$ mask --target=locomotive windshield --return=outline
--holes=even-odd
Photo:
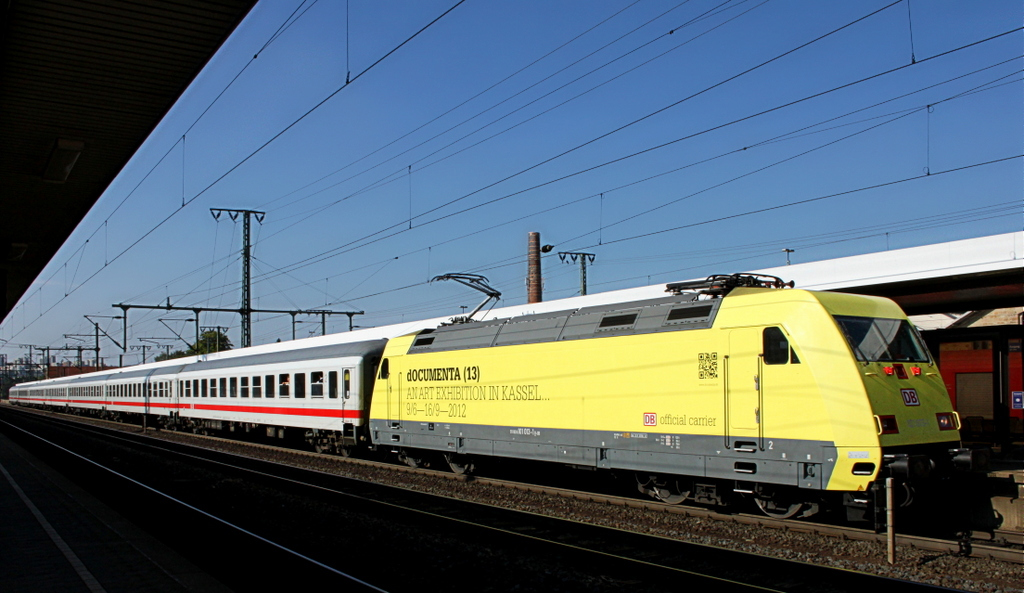
[[[927,363],[929,359],[928,352],[916,331],[907,320],[843,316],[836,315],[835,318],[859,361],[866,362],[912,362]]]

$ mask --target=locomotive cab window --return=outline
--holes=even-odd
[[[836,315],[835,319],[847,340],[857,359],[862,362],[914,362],[925,363],[929,362],[929,354],[918,333],[907,320],[845,316]]]
[[[763,330],[763,355],[764,363],[769,365],[786,364],[790,359],[790,349],[789,342],[785,335],[779,327],[768,327]]]

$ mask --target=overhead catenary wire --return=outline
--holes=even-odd
[[[207,106],[178,139],[167,150],[136,184],[104,219],[102,226],[105,233],[110,220],[120,209],[150,177],[179,144],[181,144],[183,153],[182,189],[183,206],[185,205],[184,188],[184,148],[186,136],[214,105],[238,79],[251,63],[263,51],[300,17],[292,18],[306,0],[302,0],[300,4],[264,45],[259,50]],[[94,237],[101,230],[97,228],[87,237],[86,242]],[[104,268],[112,262],[105,258]],[[313,0],[312,6],[318,0]]]
[[[924,174],[856,188],[834,193],[790,202],[773,206],[749,210],[726,216],[714,218],[651,232],[605,241],[604,246],[612,244],[640,239],[655,235],[706,225],[801,205],[883,188],[978,168],[1007,162],[1024,158],[1024,153],[989,161],[970,164],[933,173],[929,176]],[[350,302],[428,285],[429,281],[422,281],[350,298]],[[471,270],[475,273],[485,272],[509,265],[521,265],[521,258],[515,257],[514,261]],[[596,245],[587,245],[579,248],[584,249],[596,247]],[[981,219],[990,218],[986,216]]]
[[[702,19],[708,17],[709,13],[713,13],[715,11],[720,7],[732,1],[733,0],[727,0],[727,1],[707,11],[706,11],[700,15],[691,19],[684,23],[676,26],[676,27],[672,29],[670,33],[665,33],[657,37],[659,38],[666,37],[664,36],[669,35],[673,32],[675,32],[689,25]],[[635,31],[643,26],[652,22],[658,18],[665,15],[669,13],[676,8],[683,5],[684,4],[686,4],[686,2],[681,2],[683,3],[678,4],[674,7],[662,13],[657,17],[653,19],[648,20],[645,24],[640,26],[632,30]],[[285,227],[285,229],[278,230],[277,232],[273,233],[267,237],[268,239],[274,236],[279,234],[291,226],[294,226],[294,223],[293,225],[289,225],[289,227]],[[594,29],[601,24],[613,17],[608,17],[610,18],[606,19],[597,25],[596,25],[590,29],[588,29],[588,32]],[[581,35],[578,35],[569,42],[567,42],[561,46],[559,47],[563,47],[567,45],[572,41],[582,36],[583,34],[579,34]],[[528,66],[523,68],[516,72],[521,72],[530,66],[528,65]],[[534,61],[531,65],[536,63],[540,61],[543,57],[539,59]],[[555,50],[552,51],[545,55],[545,57],[546,57],[552,54]],[[412,226],[411,218],[408,222],[410,227]],[[621,39],[626,36],[624,35],[619,37],[616,41],[619,39]],[[610,44],[605,44],[602,48],[606,47],[611,44],[609,43]],[[475,95],[478,96],[484,93],[482,92]],[[506,80],[512,76],[515,76],[513,75],[515,74],[511,75],[504,80]],[[615,16],[622,12],[623,11],[619,11],[616,15],[612,15]],[[758,4],[758,6],[765,3],[765,2],[760,3],[762,4]],[[581,60],[577,60],[577,61],[573,63],[577,63]],[[489,88],[492,88],[497,85],[491,85],[493,86]],[[463,102],[463,105],[464,104],[469,101],[465,101],[467,102]],[[649,44],[649,42],[644,44],[645,45]],[[685,42],[681,45],[685,45],[686,42]],[[648,60],[646,63],[650,62],[650,60]],[[630,50],[635,52],[635,47],[634,50]],[[564,88],[564,84],[563,87],[558,87],[560,88]],[[597,52],[591,52],[592,54]],[[395,174],[399,173],[397,172],[397,170]],[[739,3],[742,4],[743,2]],[[746,0],[744,0],[745,3]],[[740,16],[742,15],[737,15]],[[586,32],[583,33],[585,34]],[[449,112],[451,111],[450,109]],[[437,119],[436,117],[435,120]]]
[[[562,73],[630,35],[647,26],[688,2],[686,0],[611,41],[605,44],[547,76],[529,85],[500,101],[448,128],[389,158],[346,178],[279,207],[284,208],[327,191],[399,158],[451,132]],[[720,8],[734,1],[726,0],[720,4],[674,28],[669,32],[663,33],[596,67],[568,82],[557,87],[501,116],[416,160],[413,165],[418,164],[430,157],[528,107],[547,97],[552,95],[631,54],[684,28],[706,18]],[[419,130],[468,103],[471,99],[460,104],[403,136],[370,153],[300,189],[304,189],[340,172],[361,161]],[[526,120],[528,122],[557,108],[561,107],[593,90],[643,66],[689,43],[690,39],[663,53],[632,68],[601,84],[575,96],[571,99]],[[498,85],[563,48],[582,36],[585,32],[513,74],[473,97],[476,98],[494,88]],[[470,146],[423,166],[419,170],[433,166],[465,150],[478,146],[480,141]],[[370,183],[366,188],[376,187],[381,183],[398,174],[397,170]],[[527,122],[522,122],[483,139],[487,141],[508,132]],[[322,212],[324,208],[332,206],[360,193],[356,193],[335,201],[325,207],[319,207],[314,210],[314,214]],[[296,190],[269,202],[271,203],[300,191]],[[751,9],[729,20],[737,18],[754,9]],[[765,0],[753,8],[764,4],[769,0]],[[723,23],[711,29],[718,29]],[[700,35],[706,34],[711,31],[706,31]],[[741,0],[741,4],[749,0]]]
[[[443,237],[439,237],[437,236],[442,234],[440,233],[433,233],[434,237],[431,237],[431,239],[439,238],[443,238],[447,239],[448,237],[452,235],[452,233],[449,233],[445,232]],[[470,224],[465,226],[459,229],[462,230],[473,230],[473,226],[474,227],[478,225],[476,223],[472,223]],[[417,182],[417,205],[419,205],[419,191],[418,189],[419,185]],[[820,133],[827,130],[823,130],[819,129],[807,133]],[[331,279],[330,285],[334,288],[335,284],[333,280],[333,276],[331,276],[332,280]],[[844,124],[842,125],[860,125],[855,122],[854,123]],[[599,223],[598,228],[603,228],[604,224],[600,224]],[[297,282],[301,282],[303,281],[297,278],[294,278]],[[68,266],[69,268],[73,267],[71,263],[69,263]],[[267,243],[268,248],[269,250],[270,243]],[[359,280],[357,279],[352,281],[355,282]],[[605,220],[604,222],[606,223],[609,221]],[[322,274],[319,278],[323,278]],[[780,142],[783,140],[776,140]],[[266,251],[266,253],[271,253],[268,251]],[[79,256],[79,259],[81,259],[81,256]],[[879,116],[877,117],[881,117],[883,116]],[[47,296],[49,296],[48,293]],[[437,259],[439,258],[434,258]],[[48,300],[50,299],[45,299]]]
[[[437,116],[354,161],[321,177],[316,180],[262,204],[261,208],[268,208],[271,204],[312,186],[384,150],[450,114],[546,59],[618,16],[639,3],[640,0],[635,1],[619,10],[603,20],[557,47],[472,96]],[[677,6],[684,4],[691,0],[686,0]]]
[[[901,0],[897,1],[847,23],[826,33],[766,60],[693,93],[668,105],[646,114],[612,130],[599,135],[560,153],[518,171],[510,175],[446,202],[417,215],[417,218],[430,214],[459,202],[547,164],[637,124],[665,111],[761,68],[797,51],[829,37],[898,4]],[[335,248],[296,262],[295,266],[299,266],[315,259],[346,250],[354,244],[365,241],[364,245],[400,234],[401,231],[380,237],[381,234],[405,226],[405,220]],[[532,189],[558,181],[597,168],[596,166],[589,169],[556,179],[541,185],[507,195],[497,199],[505,199]],[[420,223],[420,227],[454,215],[464,213],[497,200],[492,200],[470,207],[458,212],[431,220],[426,223]],[[668,143],[613,161],[598,166],[604,166],[671,144]],[[828,93],[832,91],[825,91],[816,96]],[[756,114],[744,119],[755,117],[760,114]],[[858,82],[854,82],[844,86],[849,86]],[[683,139],[672,141],[677,142]]]
[[[614,188],[609,189],[604,191],[609,192],[651,179],[655,177],[676,171],[689,166],[731,154],[742,152],[749,148],[760,146],[779,141],[791,137],[798,133],[821,125],[828,122],[834,121],[865,110],[874,107],[932,88],[984,71],[1017,59],[1016,57],[1009,60],[1005,60],[996,64],[981,68],[969,73],[953,77],[942,82],[931,85],[884,101],[878,102],[870,106],[853,110],[842,115],[826,119],[810,125],[801,128],[795,131],[788,132],[769,139],[751,145],[728,151],[717,156],[666,172]],[[494,225],[437,243],[433,246],[436,246],[450,242],[487,231],[509,223],[525,219],[545,212],[549,212],[569,205],[590,199],[596,195],[577,199],[549,208]],[[986,88],[992,88],[992,85],[1000,80],[1019,73],[1019,70],[1015,72],[977,86],[966,91],[961,92],[941,101],[936,101],[935,104],[955,98],[967,96]],[[906,114],[922,108],[921,107],[909,110],[899,110],[896,114]],[[416,250],[395,258],[408,256],[416,252]],[[614,226],[615,222],[613,225],[602,225],[602,227],[607,226]]]
[[[682,137],[613,159],[509,193],[421,223],[419,228],[501,201],[592,171],[670,146],[674,144],[786,108],[893,73],[911,66],[907,64],[874,74],[815,93],[721,124],[709,127]],[[370,244],[399,235],[406,230],[404,226],[406,221],[401,221],[390,226],[294,263],[281,269],[292,270],[319,262]],[[1024,29],[1024,26],[955,48],[918,61],[920,64],[961,51]],[[482,188],[432,209],[434,211],[459,201],[487,188]],[[380,236],[391,230],[390,234]]]
[[[97,270],[76,287],[72,288],[64,298],[100,274],[111,264],[118,260],[138,245],[185,208],[269,145],[358,79],[367,73],[456,8],[466,1],[458,0],[455,4],[365,68],[349,81],[341,86],[273,136],[183,204],[161,220],[107,262],[105,266]],[[41,318],[45,312],[41,311],[38,317],[12,336],[12,339],[30,326],[36,320]],[[50,311],[64,300],[60,299],[45,311]],[[153,168],[147,175],[152,174]]]
[[[439,164],[455,156],[511,131],[519,127],[566,105],[616,80],[637,69],[647,65],[656,60],[684,46],[694,40],[715,30],[765,4],[769,0],[765,0],[760,3],[738,15],[732,17],[726,21],[692,38],[686,40],[672,48],[580,93],[573,96],[528,118],[478,141],[424,165],[417,170],[422,170]],[[685,27],[706,17],[709,11],[673,29],[669,33],[665,33],[588,72],[528,103],[515,109],[509,113],[437,149],[416,161],[417,164],[431,157],[482,130],[558,91],[566,88],[570,85],[611,64],[625,56],[660,39],[664,38]],[[278,231],[277,234],[351,198],[395,181],[399,171],[395,171],[366,185],[362,188],[328,204],[314,209],[311,213],[285,228]],[[358,176],[357,174],[311,194],[309,197],[335,187]],[[533,169],[527,169],[496,183],[503,182],[518,176]],[[570,149],[570,153],[587,144]],[[493,185],[477,190],[477,192],[493,187]],[[435,209],[443,208],[451,203],[442,205]],[[428,140],[440,137],[440,134]],[[441,134],[455,129],[454,127]],[[383,161],[388,162],[396,157]],[[404,155],[408,150],[398,155]],[[414,147],[422,146],[425,142]],[[545,162],[535,166],[547,164]],[[413,222],[409,221],[410,227]],[[721,6],[729,2],[724,2]]]

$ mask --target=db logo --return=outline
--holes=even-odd
[[[919,399],[915,389],[902,389],[901,392],[903,400],[906,406],[916,406],[920,405]]]
[[[657,426],[657,413],[643,413],[643,420],[644,426]]]

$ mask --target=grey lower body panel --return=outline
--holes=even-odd
[[[827,483],[835,464],[835,447],[833,442],[805,440],[736,438],[728,447],[723,436],[650,433],[634,433],[419,422],[415,421],[370,420],[371,438],[375,445],[552,462],[589,467],[716,479],[724,479],[790,486],[809,489],[820,489]]]

